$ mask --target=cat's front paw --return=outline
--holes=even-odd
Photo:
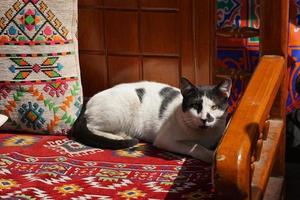
[[[192,154],[193,157],[202,161],[209,163],[213,163],[214,159],[214,151],[209,150],[203,147],[200,148],[195,150]]]
[[[214,159],[214,154],[210,154],[212,155],[208,155],[203,157],[197,158],[205,162],[210,164],[213,163]]]

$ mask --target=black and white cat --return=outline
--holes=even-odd
[[[116,149],[130,147],[136,144],[141,140],[152,143],[157,147],[163,149],[173,152],[188,155],[207,162],[212,162],[213,158],[213,150],[216,146],[224,131],[226,125],[227,107],[227,100],[230,94],[231,86],[231,80],[225,80],[217,86],[196,86],[186,79],[182,77],[180,89],[161,83],[144,81],[135,83],[121,84],[101,92],[93,96],[87,103],[80,116],[74,124],[72,132],[72,136],[76,139],[88,145],[103,148],[107,148]]]

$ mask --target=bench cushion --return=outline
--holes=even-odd
[[[214,193],[212,192],[211,175],[211,166],[198,160],[163,151],[145,143],[141,143],[131,149],[119,150],[105,150],[88,147],[69,139],[65,136],[61,136],[17,134],[8,134],[0,134],[0,199],[4,198],[20,197],[18,198],[55,199],[63,198],[66,199],[133,199],[214,199]]]

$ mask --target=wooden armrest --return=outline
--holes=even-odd
[[[277,93],[284,78],[285,72],[285,61],[283,57],[279,56],[263,56],[260,61],[252,77],[237,109],[216,151],[215,180],[217,194],[224,199],[251,199],[251,181],[252,177],[251,166],[251,159],[259,137],[259,134],[264,131],[264,124],[267,119]]]

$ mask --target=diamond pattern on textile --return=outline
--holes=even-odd
[[[39,108],[41,107],[36,103],[32,104],[32,102],[28,102],[28,104],[23,104],[19,109],[18,111],[21,116],[21,122],[25,123],[28,128],[33,128],[34,130],[38,128],[41,129],[45,122],[45,120],[43,116],[44,110],[43,108]]]
[[[30,3],[27,3],[26,6],[23,7],[12,21],[12,24],[15,24],[27,38],[25,39],[32,40],[42,27],[45,23],[46,21],[42,16],[38,9],[35,8],[34,4]]]
[[[50,78],[57,78],[62,76],[55,70],[61,71],[60,70],[64,67],[60,62],[55,65],[54,65],[59,58],[57,57],[47,57],[41,64],[35,63],[32,65],[27,62],[24,58],[10,58],[14,63],[18,65],[19,66],[11,65],[8,69],[14,74],[17,70],[17,75],[12,79],[16,80],[24,80],[33,72],[37,73],[42,72]]]
[[[112,199],[124,200],[131,199],[196,199],[205,200],[214,199],[215,195],[212,191],[211,174],[211,166],[193,158],[179,156],[167,159],[168,156],[163,156],[166,152],[153,147],[149,144],[138,144],[144,148],[135,148],[144,156],[132,157],[118,155],[113,150],[90,149],[92,153],[84,153],[72,155],[73,151],[78,153],[80,149],[89,149],[80,145],[70,149],[63,147],[67,142],[74,142],[63,136],[39,136],[37,142],[29,146],[18,146],[4,147],[0,148],[0,169],[5,169],[8,171],[1,174],[3,188],[0,192],[0,198],[9,198],[21,195],[38,200],[47,199],[75,199],[79,200],[90,199],[101,199],[105,200]],[[35,135],[24,135],[4,134],[0,136],[0,145],[8,138],[25,136],[38,137]],[[64,148],[64,150],[60,151],[54,150]],[[66,151],[71,153],[61,153]]]
[[[37,42],[46,41],[66,41],[70,31],[63,24],[55,15],[53,11],[47,6],[46,0],[44,1],[17,1],[13,6],[13,7],[8,9],[4,15],[4,17],[0,18],[0,42],[22,42],[33,41]]]
[[[48,171],[50,172],[39,172],[35,174],[27,174],[23,176],[27,179],[26,180],[33,182],[40,182],[49,185],[54,185],[60,183],[65,183],[71,180],[73,180],[67,176],[63,176],[52,172],[53,171]]]
[[[58,0],[5,0],[0,2],[0,113],[9,117],[8,121],[0,128],[3,130],[9,130],[26,131],[45,134],[64,135],[69,131],[79,114],[83,102],[78,55],[77,39],[75,35],[77,28],[77,0],[64,1]]]
[[[5,147],[9,147],[16,146],[14,147],[21,146],[30,146],[34,144],[39,141],[39,137],[36,137],[24,135],[15,135],[8,137],[3,140],[0,144],[0,146]]]
[[[0,101],[4,107],[0,111],[10,117],[7,123],[5,123],[3,128],[10,129],[24,130],[56,134],[65,134],[70,128],[75,121],[81,108],[81,90],[80,83],[75,79],[63,79],[54,79],[53,81],[33,82],[28,81],[23,83],[22,86],[18,86],[15,90],[10,91],[11,94],[5,99],[0,99]],[[18,120],[14,120],[15,117]]]
[[[46,148],[51,149],[63,155],[67,155],[72,157],[75,156],[79,156],[92,154],[103,151],[101,149],[97,149],[86,146],[72,140],[66,139],[62,140],[59,140],[46,142],[48,143],[44,145]]]
[[[29,187],[31,188],[19,188],[19,190],[14,191],[1,196],[0,197],[4,199],[35,199],[37,198],[43,200],[41,199],[48,200],[54,200],[54,199],[48,196],[46,191],[44,191],[40,189],[33,187]]]

